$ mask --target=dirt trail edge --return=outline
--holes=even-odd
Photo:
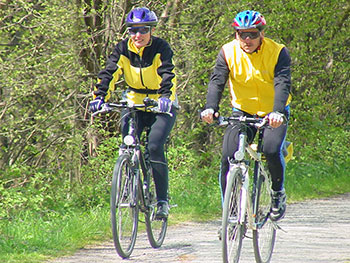
[[[280,223],[282,230],[277,231],[277,240],[271,263],[305,263],[309,262],[322,263],[332,263],[337,262],[350,263],[350,193],[343,195],[326,199],[308,201],[296,204],[288,205],[286,217]],[[116,253],[112,241],[97,246],[81,249],[74,255],[53,260],[49,263],[97,263],[140,262],[144,263],[173,262],[221,262],[221,244],[218,239],[217,233],[220,224],[220,220],[204,223],[198,223],[190,222],[168,228],[166,240],[160,249],[154,249],[149,245],[146,235],[142,233],[138,236],[135,248],[129,260],[122,260]],[[252,241],[249,237],[243,240],[243,248],[240,262],[245,263],[255,262],[253,252]],[[250,231],[247,236],[251,236]]]

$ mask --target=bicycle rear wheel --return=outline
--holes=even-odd
[[[153,176],[150,176],[153,178],[150,178],[148,186],[148,194],[146,190],[146,192],[148,207],[147,211],[145,214],[145,219],[148,238],[150,243],[153,248],[158,248],[163,244],[165,237],[167,229],[167,219],[156,219],[156,211],[157,203],[155,183],[154,184]]]
[[[137,177],[130,166],[130,156],[126,154],[122,154],[118,159],[114,168],[113,174],[110,203],[111,207],[111,216],[113,239],[116,250],[120,257],[124,258],[128,258],[133,251],[136,239],[138,226],[138,216],[137,181]]]
[[[245,230],[245,225],[242,225],[239,221],[239,211],[241,199],[241,187],[242,189],[241,170],[236,168],[232,173],[227,175],[227,183],[225,192],[223,208],[222,225],[222,234],[221,238],[222,242],[222,248],[223,262],[239,262],[244,234]]]
[[[254,213],[256,216],[256,228],[253,232],[253,241],[254,251],[256,262],[261,263],[265,263],[270,262],[274,247],[276,236],[276,229],[274,223],[269,218],[270,211],[271,205],[271,185],[268,171],[263,171],[261,166],[260,169],[260,173],[257,185],[254,209],[255,209]]]

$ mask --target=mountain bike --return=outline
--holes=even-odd
[[[120,257],[127,258],[131,255],[135,245],[137,235],[139,218],[139,211],[144,212],[147,235],[150,243],[153,248],[159,248],[163,243],[167,229],[167,218],[160,219],[156,218],[156,212],[157,202],[155,184],[153,179],[150,161],[147,152],[148,136],[145,136],[144,142],[137,136],[136,123],[136,112],[142,108],[157,113],[161,113],[157,107],[158,103],[150,99],[145,99],[143,104],[128,104],[125,100],[118,103],[105,103],[102,109],[92,115],[125,109],[129,112],[129,127],[128,134],[123,138],[124,144],[120,149],[119,155],[114,168],[112,181],[110,202],[112,229],[114,243],[116,250]],[[172,113],[163,113],[167,115]]]
[[[243,239],[246,235],[248,229],[252,230],[252,235],[255,259],[259,263],[266,263],[270,261],[273,252],[276,236],[277,224],[269,218],[271,206],[271,179],[270,174],[266,167],[262,153],[263,143],[263,130],[268,127],[268,119],[242,116],[232,116],[230,117],[219,117],[218,122],[219,126],[234,125],[239,125],[239,143],[238,149],[229,161],[229,170],[227,176],[227,181],[224,199],[222,218],[222,228],[221,237],[223,262],[239,262]],[[256,149],[253,145],[249,145],[247,141],[247,130],[251,127],[256,127],[258,134]]]

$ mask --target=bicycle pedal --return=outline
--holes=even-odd
[[[287,231],[285,230],[276,223],[278,222],[271,221],[273,225],[273,226],[276,230],[280,230],[284,232],[285,233],[287,233]]]
[[[163,221],[165,222],[169,219],[167,218],[156,218],[156,217],[152,220],[155,221]]]

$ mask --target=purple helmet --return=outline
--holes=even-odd
[[[238,13],[233,22],[232,25],[236,30],[243,29],[247,29],[256,28],[260,31],[262,31],[266,26],[266,22],[264,18],[259,12],[251,10],[247,10],[242,12]]]
[[[146,25],[153,26],[157,25],[158,21],[158,19],[155,13],[147,8],[145,7],[139,7],[130,11],[127,16],[125,22],[126,22],[126,26],[130,26],[136,24],[141,24]]]

